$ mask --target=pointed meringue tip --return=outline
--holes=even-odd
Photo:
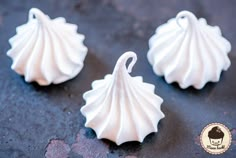
[[[186,17],[188,19],[189,23],[193,25],[198,22],[198,20],[196,16],[191,12],[186,10],[184,10],[180,12],[176,15],[176,21],[179,27],[183,28],[179,21],[180,19]]]
[[[37,80],[37,83],[41,86],[47,86],[51,83],[49,81],[39,80]]]
[[[80,110],[80,112],[81,112],[84,117],[85,115],[84,110],[84,106],[82,106]],[[87,120],[86,123],[84,124],[87,124]]]
[[[36,8],[35,9],[34,7],[30,9],[29,12],[30,13],[42,12],[40,9]]]
[[[180,88],[182,89],[186,89],[192,87],[196,89],[196,90],[200,90],[204,87],[206,83],[202,85],[190,84],[192,85],[181,84],[176,81],[179,85]]]
[[[128,51],[126,52],[122,55],[120,57],[117,62],[113,72],[115,73],[116,72],[120,70],[121,68],[126,67],[126,64],[129,58],[132,58],[132,60],[128,66],[127,70],[129,74],[130,73],[132,72],[132,69],[137,60],[137,56],[136,53],[135,53],[131,51]]]
[[[205,84],[199,85],[194,85],[193,87],[198,90],[200,90],[204,87],[206,83]]]
[[[143,142],[147,135],[149,135],[149,134],[154,132],[150,132],[150,133],[146,135],[146,136],[141,138],[138,140],[137,141],[141,143]]]
[[[90,128],[94,130],[97,136],[97,131],[92,128],[89,123],[90,123],[87,119],[86,117],[86,121],[84,125],[86,128]],[[85,115],[84,114],[84,116],[85,116]]]
[[[81,34],[80,33],[81,41],[84,41],[85,39],[85,35]],[[78,28],[78,26],[76,30],[77,32]],[[86,46],[87,50],[88,52],[88,48]]]
[[[87,96],[90,91],[88,91],[84,93],[83,94],[82,96],[85,101],[87,100]],[[83,110],[83,107],[82,108]]]
[[[181,17],[191,15],[195,15],[193,13],[187,10],[184,10],[180,11],[177,15],[177,17]]]
[[[13,42],[13,40],[14,38],[12,36],[8,41],[11,46]],[[17,26],[17,28],[18,28],[18,27]]]
[[[162,115],[160,119],[160,120],[166,117],[165,116],[165,115],[162,111]],[[158,129],[157,128],[157,130],[158,130]]]
[[[110,140],[113,142],[118,146],[119,146],[124,143],[126,143],[124,141],[116,140]]]
[[[159,96],[158,96],[160,101],[160,105],[164,102],[163,98],[162,98]],[[154,92],[155,92],[155,91],[154,90]]]
[[[180,12],[176,15],[176,19],[179,20],[177,19],[185,17],[190,18],[195,18],[196,20],[196,16],[191,12],[186,10],[184,10]]]
[[[87,120],[84,126],[88,128],[90,128],[88,125],[88,124]]]
[[[11,54],[9,49],[6,54],[7,56],[11,57],[11,55],[9,54]]]
[[[35,18],[40,21],[42,21],[46,18],[43,18],[46,16],[40,9],[36,8],[31,8],[29,11],[28,19],[29,21]]]

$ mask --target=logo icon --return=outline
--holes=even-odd
[[[230,148],[232,137],[230,131],[225,125],[218,123],[212,123],[208,125],[202,130],[200,137],[201,146],[205,149],[204,150],[211,154],[221,154],[228,150],[229,146]]]

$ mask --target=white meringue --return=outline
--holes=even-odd
[[[16,28],[17,34],[9,40],[12,47],[6,54],[13,59],[13,63],[11,67],[14,70],[19,74],[25,76],[25,81],[28,82],[36,81],[40,85],[48,85],[52,83],[57,84],[68,80],[73,78],[80,72],[83,67],[83,62],[87,53],[87,47],[83,46],[84,35],[77,33],[77,26],[73,24],[66,23],[65,19],[61,17],[55,19],[51,19],[46,15],[38,9],[32,8],[29,12],[29,18],[27,23]]]
[[[160,107],[163,101],[160,97],[154,94],[155,85],[149,84],[143,82],[142,76],[132,77],[128,74],[132,71],[132,68],[138,58],[134,52],[126,52],[119,58],[112,74],[106,75],[104,79],[95,81],[92,84],[92,90],[86,92],[83,96],[87,104],[81,108],[82,114],[86,117],[86,121],[85,126],[94,129],[99,139],[106,138],[114,142],[118,145],[128,141],[138,141],[142,142],[146,135],[152,132],[157,132],[157,125],[160,119],[164,118],[164,115],[161,110]],[[129,58],[133,59],[126,70],[126,63]]]
[[[188,11],[182,11],[174,18],[170,20],[165,24],[158,27],[155,34],[150,38],[149,43],[150,50],[148,51],[147,56],[149,62],[153,67],[154,72],[158,75],[163,76],[168,83],[177,82],[181,88],[186,88],[192,86],[198,89],[203,88],[206,83],[210,81],[215,82],[219,81],[221,72],[223,70],[227,70],[230,65],[230,61],[228,55],[231,49],[231,45],[222,35],[219,26],[209,26],[204,18],[197,19],[194,14]]]

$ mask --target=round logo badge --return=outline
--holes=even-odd
[[[230,130],[224,125],[220,123],[212,123],[208,125],[202,130],[200,137],[201,146],[203,147],[205,151],[211,154],[221,154],[228,150],[229,146],[230,148],[232,138]]]

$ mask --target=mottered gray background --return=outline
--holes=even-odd
[[[103,158],[107,157],[112,158],[122,157],[127,158],[151,158],[155,157],[168,158],[178,158],[187,157],[191,158],[220,157],[230,158],[236,156],[236,57],[236,23],[235,19],[236,11],[236,0],[200,0],[196,1],[180,0],[65,0],[58,1],[54,0],[0,0],[0,158],[79,158]],[[118,146],[107,140],[98,140],[93,130],[84,127],[85,119],[80,112],[80,108],[85,104],[82,94],[91,88],[91,81],[103,78],[106,74],[111,73],[116,61],[122,53],[129,50],[136,52],[138,56],[138,60],[131,74],[133,76],[140,75],[144,77],[144,81],[156,85],[155,92],[164,99],[162,109],[166,116],[158,125],[159,132],[148,135],[143,143],[131,142]],[[147,60],[146,56],[148,49],[148,40],[158,26],[176,15],[180,10],[190,10],[198,17],[205,17],[209,24],[220,26],[223,34],[232,44],[232,50],[229,56],[232,64],[227,72],[223,72],[219,83],[208,83],[201,91],[190,88],[183,90],[179,88],[177,84],[168,85],[163,78],[155,75]],[[65,17],[67,21],[78,25],[78,32],[85,35],[85,44],[89,49],[84,68],[76,78],[61,84],[41,87],[34,83],[25,83],[24,78],[18,75],[10,69],[12,62],[10,58],[5,55],[10,46],[7,40],[14,35],[16,27],[27,22],[28,12],[31,7],[37,7],[47,14],[52,18]],[[214,156],[207,153],[201,148],[199,138],[202,129],[208,124],[213,122],[219,122],[225,124],[231,131],[233,138],[232,144],[227,152],[219,156]]]

